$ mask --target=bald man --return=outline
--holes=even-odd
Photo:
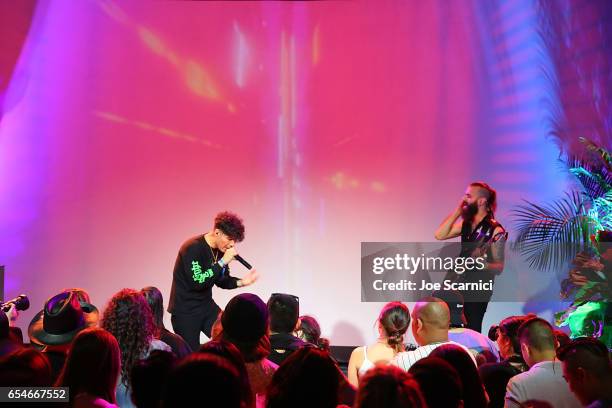
[[[448,335],[450,323],[450,312],[448,306],[443,300],[433,297],[427,297],[418,301],[412,311],[412,333],[419,346],[417,349],[400,353],[392,360],[392,364],[398,366],[407,372],[414,363],[419,360],[426,357],[436,348],[445,344],[453,344],[458,346],[465,350],[476,365],[476,361],[468,349],[464,346],[458,343],[449,340]]]

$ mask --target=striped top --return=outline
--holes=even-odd
[[[476,366],[478,365],[472,353],[465,346],[453,341],[447,341],[445,342],[438,342],[421,346],[414,350],[399,353],[392,361],[391,364],[395,365],[404,370],[404,371],[408,371],[412,365],[416,363],[419,360],[428,356],[433,350],[442,345],[451,344],[459,346],[466,351]]]

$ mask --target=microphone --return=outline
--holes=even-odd
[[[235,255],[234,258],[235,259],[248,269],[252,269],[252,266],[245,260],[239,255]]]

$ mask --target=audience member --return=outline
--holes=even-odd
[[[176,356],[181,359],[192,352],[191,348],[181,336],[166,329],[163,321],[164,311],[163,297],[158,288],[151,286],[142,289],[141,291],[147,301],[153,316],[153,321],[155,328],[155,333],[154,337],[169,345]]]
[[[313,347],[304,347],[293,352],[276,371],[268,388],[266,408],[304,407],[335,408],[339,402],[340,383],[341,379],[338,367],[327,352]]]
[[[36,314],[29,325],[28,332],[31,343],[45,353],[51,364],[54,383],[64,365],[70,344],[76,335],[85,328],[97,325],[99,317],[99,313],[96,307],[83,298],[80,293],[69,289],[62,292],[50,298],[45,302],[43,310]]]
[[[97,407],[104,408],[117,407],[115,394],[121,367],[121,359],[119,346],[114,336],[104,329],[93,327],[81,331],[74,339],[69,349],[65,364],[55,384],[58,387],[68,387],[71,406],[75,408]]]
[[[555,329],[554,332],[555,338],[558,345],[558,348],[566,345],[571,342],[571,340],[568,334],[563,331],[559,329]]]
[[[241,386],[238,370],[227,359],[208,353],[193,353],[184,359],[170,372],[163,395],[162,408],[179,408],[204,406],[230,408],[242,408],[244,404],[241,393],[237,392]]]
[[[233,344],[240,352],[245,361],[251,388],[256,400],[263,401],[265,397],[265,392],[278,366],[267,358],[270,352],[268,310],[265,303],[256,295],[248,293],[242,293],[232,298],[228,303],[221,317],[222,330],[220,334],[220,339]]]
[[[165,386],[170,372],[176,365],[178,360],[174,353],[170,351],[160,350],[153,350],[147,358],[137,361],[134,365],[131,371],[130,381],[131,387],[131,399],[133,404],[139,408],[156,408],[160,407],[162,396],[162,391]]]
[[[398,366],[406,371],[417,361],[422,358],[426,357],[436,348],[445,344],[454,344],[464,349],[473,361],[475,366],[477,365],[476,361],[474,357],[465,346],[449,340],[450,311],[447,304],[440,299],[432,297],[426,297],[415,304],[412,314],[412,333],[419,346],[416,350],[400,352],[392,361],[393,364]]]
[[[201,345],[199,352],[212,354],[227,359],[238,371],[241,382],[241,386],[240,391],[242,395],[241,398],[245,403],[245,408],[255,407],[255,397],[252,391],[245,362],[239,350],[231,343],[224,341],[217,341],[213,340]]]
[[[32,387],[49,387],[53,385],[52,372],[52,367],[46,355],[38,350],[31,348],[22,347],[0,358],[0,387],[23,387],[27,386]]]
[[[510,378],[528,369],[527,365],[522,358],[518,336],[518,328],[529,316],[511,316],[502,320],[498,326],[493,326],[489,331],[489,338],[497,342],[500,352],[501,362],[497,363],[486,363],[480,366],[478,370],[489,397],[489,408],[503,408],[505,401],[506,388]]]
[[[377,320],[377,327],[379,336],[376,342],[368,346],[359,347],[353,350],[348,363],[348,378],[350,383],[354,386],[358,386],[359,382],[359,377],[364,375],[367,371],[375,366],[375,364],[380,362],[387,363],[399,354],[405,350],[404,343],[404,336],[410,324],[410,313],[408,307],[400,302],[389,302],[382,309]]]
[[[321,332],[320,325],[314,317],[308,315],[304,315],[299,318],[298,325],[298,329],[296,332],[296,336],[304,341],[317,347],[323,350],[329,351],[330,347],[330,343],[328,339],[321,337]]]
[[[124,408],[134,407],[130,395],[130,372],[139,359],[146,358],[150,352],[156,349],[171,351],[170,347],[161,341],[154,338],[155,328],[151,311],[143,295],[138,291],[131,289],[122,289],[111,298],[103,313],[101,326],[112,334],[117,339],[121,352],[121,373],[116,395],[117,404]]]
[[[274,293],[269,299],[267,304],[270,321],[270,335],[271,351],[268,359],[279,365],[294,351],[307,345],[303,340],[293,335],[298,326],[299,308],[299,300],[297,296],[288,294]]]
[[[410,368],[409,372],[417,382],[425,399],[428,408],[464,408],[462,383],[458,373],[448,362],[438,357],[425,357],[415,362]]]
[[[609,352],[605,345],[601,341],[591,338],[580,338],[574,340],[557,350],[557,355],[563,366],[563,375],[573,393],[581,403],[589,408],[599,408],[612,407],[612,364]]]
[[[390,408],[427,408],[425,400],[416,381],[411,375],[395,366],[378,364],[371,369],[361,378],[355,406],[355,408],[377,408],[381,407]]]
[[[463,399],[465,407],[482,408],[486,408],[488,404],[488,398],[483,384],[476,368],[469,354],[465,349],[453,344],[446,344],[438,347],[430,353],[430,357],[438,357],[448,362],[460,375],[463,387]]]
[[[519,328],[518,333],[523,358],[530,368],[526,371],[511,378],[508,383],[505,399],[505,407],[520,407],[528,401],[537,401],[551,404],[554,408],[575,408],[582,406],[571,392],[563,377],[562,364],[556,360],[556,342],[552,326],[546,321],[540,318],[532,317],[523,322]]]

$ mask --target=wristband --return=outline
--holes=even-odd
[[[218,263],[221,267],[222,269],[225,268],[226,265],[222,258],[220,259],[219,259]]]

